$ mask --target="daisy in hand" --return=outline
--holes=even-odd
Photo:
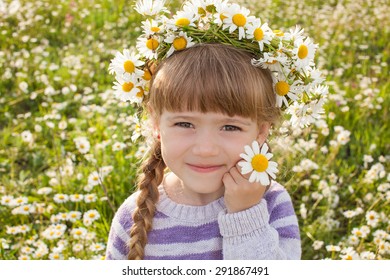
[[[239,155],[245,160],[238,163],[241,168],[241,173],[244,175],[252,172],[249,179],[249,183],[258,182],[265,186],[270,185],[270,181],[269,177],[276,178],[275,172],[276,173],[278,172],[277,163],[273,161],[268,160],[272,158],[273,154],[268,153],[268,146],[265,142],[260,149],[258,141],[253,141],[252,147],[248,145],[244,147],[245,153]]]

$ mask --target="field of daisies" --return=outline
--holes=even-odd
[[[116,210],[126,197],[134,191],[137,171],[144,149],[133,143],[131,139],[137,127],[129,106],[115,99],[112,88],[113,78],[108,72],[108,66],[115,53],[133,45],[140,32],[140,17],[133,9],[134,2],[129,0],[33,0],[0,0],[0,259],[103,259],[110,224]],[[390,259],[390,129],[389,125],[390,87],[389,73],[390,55],[390,6],[388,0],[338,0],[318,1],[314,0],[264,1],[235,1],[250,9],[251,13],[267,21],[272,29],[288,30],[296,25],[304,27],[306,33],[320,45],[315,59],[325,74],[330,92],[324,117],[309,128],[292,130],[289,126],[280,125],[270,143],[281,171],[278,179],[291,193],[300,224],[302,243],[303,259]],[[180,6],[180,1],[168,1],[167,6],[173,9]]]

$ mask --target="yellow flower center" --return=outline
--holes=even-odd
[[[144,74],[142,78],[145,80],[149,81],[150,79],[151,81],[151,76],[152,76],[149,70],[144,70]]]
[[[135,69],[135,66],[133,62],[129,60],[128,60],[124,62],[124,68],[127,73],[133,73]]]
[[[183,37],[177,37],[179,38],[175,38],[173,42],[173,45],[176,50],[182,50],[186,48],[187,44],[187,40]]]
[[[151,27],[151,31],[156,33],[160,31],[160,28],[158,27]]]
[[[221,13],[220,16],[221,21],[223,22],[227,17],[226,15],[225,17],[225,15]]]
[[[264,33],[262,29],[260,28],[256,28],[254,32],[254,37],[256,41],[261,41],[264,37]]]
[[[283,81],[280,81],[275,84],[276,93],[281,96],[285,96],[289,92],[290,88],[289,84],[287,82]]]
[[[307,57],[308,53],[308,47],[305,45],[301,45],[298,50],[298,57],[301,59],[303,59]]]
[[[245,26],[246,22],[246,17],[244,15],[240,14],[235,14],[232,19],[232,21],[236,26],[241,27]]]
[[[275,35],[280,37],[284,36],[284,32],[280,30],[273,30],[273,31]]]
[[[134,84],[130,82],[126,82],[122,84],[122,90],[125,92],[129,92],[133,89],[134,85]],[[99,179],[96,177],[95,177],[92,179],[96,181]]]
[[[256,154],[252,159],[251,164],[253,169],[258,172],[264,172],[268,167],[268,160],[265,156],[261,154]]]
[[[201,7],[198,7],[198,14],[202,17],[206,16],[207,13],[206,10]]]
[[[159,44],[159,43],[156,39],[150,38],[152,39],[148,39],[146,43],[147,48],[151,50],[156,50],[158,48]]]
[[[176,26],[184,27],[189,25],[190,24],[190,20],[186,18],[179,18],[178,20],[177,18],[175,25],[176,23]]]
[[[139,90],[136,95],[138,98],[142,98],[144,95],[144,91],[142,87],[141,86],[137,86],[137,87]]]
[[[348,260],[352,260],[353,259],[351,255],[349,255],[344,259]]]

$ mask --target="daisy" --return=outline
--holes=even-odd
[[[98,184],[102,183],[102,179],[98,173],[98,172],[95,171],[91,173],[88,177],[88,185],[93,186],[100,185]]]
[[[83,200],[83,195],[81,194],[74,194],[70,195],[70,200],[73,202],[79,202]]]
[[[164,32],[164,26],[159,22],[152,19],[148,19],[148,20],[142,22],[142,27],[144,32],[147,37],[160,33]]]
[[[216,24],[219,26],[222,26],[224,22],[224,21],[227,17],[229,11],[230,5],[227,1],[223,1],[223,0],[221,1],[217,1],[214,3],[213,3],[216,9],[216,12],[214,22]]]
[[[81,213],[80,211],[70,211],[67,216],[67,220],[71,222],[75,222],[80,219],[82,214]]]
[[[78,137],[73,140],[75,144],[77,149],[78,149],[80,153],[85,154],[90,150],[90,144],[86,137]]]
[[[167,28],[170,30],[175,31],[179,28],[181,28],[191,26],[195,27],[195,23],[194,23],[196,19],[194,11],[188,6],[184,6],[183,9],[185,10],[181,11],[178,11],[173,17],[173,18],[167,21]]]
[[[125,147],[126,149],[126,144],[121,142],[117,142],[113,144],[112,147],[112,151],[119,151],[124,149]]]
[[[147,16],[153,16],[160,13],[168,12],[168,11],[165,6],[164,8],[165,2],[165,0],[140,0],[136,2],[135,10],[142,15]]]
[[[72,235],[74,239],[84,239],[86,236],[88,232],[87,229],[86,229],[82,227],[78,227],[80,228],[75,228],[71,230],[71,235]]]
[[[32,133],[28,130],[25,130],[27,131],[23,131],[21,134],[21,137],[23,141],[23,142],[30,143],[33,141],[33,137]]]
[[[255,18],[253,16],[249,16],[250,11],[247,9],[243,7],[241,7],[237,4],[232,4],[228,9],[226,17],[223,21],[223,29],[225,29],[229,28],[229,33],[233,33],[234,31],[238,29],[239,40],[246,37],[245,36],[245,28],[247,28],[247,25],[253,22]]]
[[[143,75],[143,71],[137,68],[143,65],[144,63],[143,61],[139,60],[140,56],[134,53],[130,53],[130,49],[124,49],[123,53],[117,52],[113,60],[112,59],[108,69],[110,74],[114,73],[123,79],[128,80],[134,76],[134,75],[139,77]]]
[[[97,199],[97,198],[96,194],[87,194],[86,196],[85,194],[84,201],[87,203],[91,203],[96,201]]]
[[[263,51],[264,46],[264,42],[266,44],[270,44],[271,41],[274,35],[274,34],[270,28],[269,29],[268,23],[261,24],[261,20],[257,18],[253,21],[253,23],[252,24],[248,24],[246,32],[247,34],[247,38],[249,39],[253,38],[254,40],[258,42],[260,50],[261,51]]]
[[[143,56],[148,59],[157,59],[158,55],[157,50],[160,45],[160,39],[159,37],[154,35],[155,36],[150,36],[144,37],[142,36],[138,38],[136,46],[137,46],[137,50],[140,52],[141,56]]]
[[[188,37],[186,33],[182,31],[180,31],[180,33],[178,35],[172,34],[168,36],[167,37],[164,41],[167,43],[168,43],[172,44],[168,52],[167,53],[167,57],[168,57],[175,51],[179,51],[193,46],[196,43],[192,42],[192,37]]]
[[[242,158],[247,162],[239,162],[238,165],[242,168],[241,172],[243,175],[252,172],[249,179],[249,182],[259,182],[263,185],[266,186],[270,184],[269,176],[275,179],[276,177],[275,175],[278,171],[277,167],[277,163],[268,160],[272,158],[273,154],[268,153],[268,146],[265,142],[260,149],[258,141],[253,141],[252,148],[248,145],[244,147],[246,154],[240,154],[241,159]]]
[[[280,77],[279,77],[274,80],[276,80],[274,84],[274,91],[276,94],[276,104],[278,107],[282,107],[283,103],[287,108],[289,106],[289,102],[286,96],[291,100],[296,101],[300,98],[297,97],[302,93],[302,89],[300,81],[294,81],[291,85],[290,82]]]
[[[306,38],[305,40],[301,39],[295,41],[295,46],[293,50],[294,55],[295,65],[299,70],[308,66],[313,66],[314,64],[313,62],[316,49],[317,49],[318,45],[313,43],[310,38]]]
[[[115,90],[114,94],[116,98],[123,102],[128,101],[132,102],[133,103],[138,103],[142,101],[143,95],[143,91],[141,87],[135,79],[124,80],[123,78],[117,77],[117,81],[115,82],[114,83],[113,89]]]
[[[53,200],[57,203],[64,203],[68,201],[69,200],[69,196],[66,194],[56,194],[53,199],[55,199]]]
[[[100,215],[98,211],[96,210],[90,210],[86,212],[85,212],[83,216],[84,221],[85,220],[87,219],[93,221],[94,221],[100,218]]]

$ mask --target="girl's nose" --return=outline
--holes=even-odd
[[[209,133],[200,133],[196,139],[196,140],[193,146],[193,154],[197,156],[208,157],[213,156],[217,156],[219,152],[219,146],[217,142],[216,144],[215,137]]]

